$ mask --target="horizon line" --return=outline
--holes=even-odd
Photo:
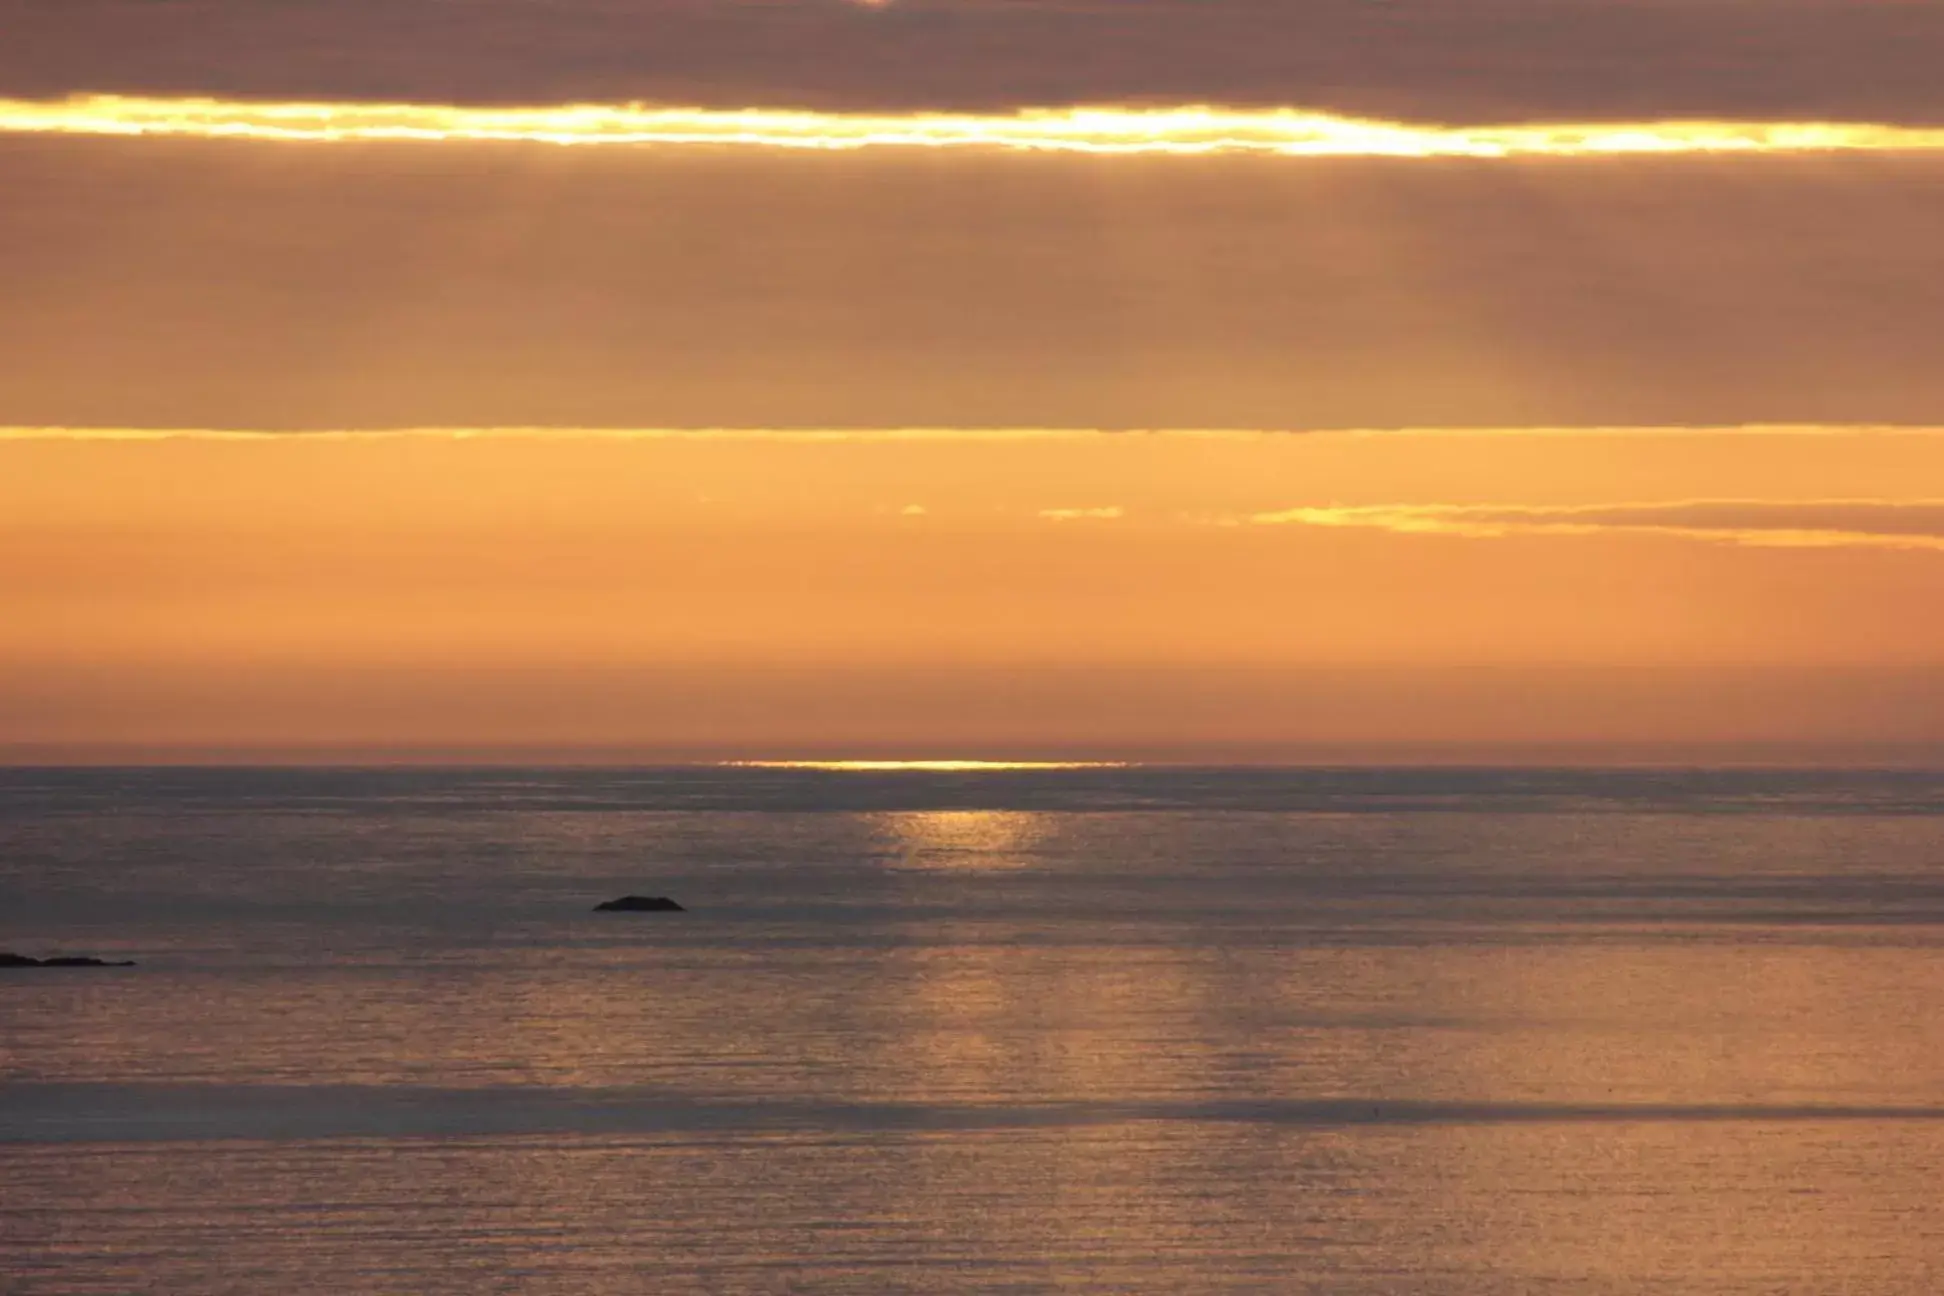
[[[1301,744],[1253,756],[1235,748],[1092,756],[1041,754],[1033,757],[825,758],[662,754],[624,745],[559,746],[326,744],[316,745],[52,743],[0,744],[0,771],[151,769],[578,769],[730,771],[873,774],[1167,771],[1171,770],[1498,769],[1782,770],[1944,772],[1944,742],[1786,741],[1321,743],[1305,753]]]

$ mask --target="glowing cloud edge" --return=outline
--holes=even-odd
[[[1922,553],[1944,553],[1944,534],[1920,531],[1876,531],[1824,525],[1743,526],[1698,524],[1680,520],[1684,514],[1707,509],[1734,509],[1773,513],[1779,517],[1826,509],[1871,510],[1893,514],[1912,510],[1944,511],[1944,498],[1903,499],[1843,498],[1784,500],[1744,499],[1683,499],[1659,501],[1619,501],[1577,505],[1466,504],[1414,504],[1305,506],[1218,520],[1216,525],[1293,526],[1333,529],[1370,529],[1411,536],[1484,540],[1530,538],[1652,537],[1754,548],[1813,549],[1861,548]]]
[[[917,148],[1113,155],[1444,158],[1595,157],[1679,154],[1944,152],[1944,129],[1869,123],[1689,121],[1443,126],[1349,118],[1291,108],[1251,110],[1210,107],[1029,109],[1010,114],[882,114],[604,104],[510,107],[344,102],[263,102],[97,95],[55,100],[0,99],[0,134],[192,138],[268,142],[469,142],[834,151],[880,148]]]

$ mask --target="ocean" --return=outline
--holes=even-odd
[[[0,969],[0,1293],[578,1293],[699,1292],[1936,1293],[1944,1275],[1944,774],[1913,771],[1134,768],[936,771],[777,769],[20,769],[0,771],[0,950],[136,960],[135,968]],[[673,896],[682,913],[593,913],[596,903],[628,893]]]

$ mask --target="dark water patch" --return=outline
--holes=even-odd
[[[1064,1101],[1038,1103],[877,1101],[777,1098],[724,1100],[660,1089],[428,1088],[381,1086],[247,1086],[27,1084],[0,1087],[0,1143],[115,1143],[229,1140],[274,1141],[361,1138],[427,1138],[783,1131],[908,1132],[1059,1128],[1158,1122],[1310,1128],[1521,1125],[1779,1123],[1944,1120],[1944,1106],[1810,1103],[1609,1103],[1461,1101],[1343,1097],[1285,1099]]]

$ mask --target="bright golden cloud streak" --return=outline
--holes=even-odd
[[[1817,514],[1880,513],[1886,521],[1921,510],[1936,511],[1944,527],[1944,499],[1884,500],[1838,499],[1779,502],[1710,500],[1546,506],[1462,505],[1392,505],[1301,507],[1249,515],[1248,524],[1377,529],[1394,533],[1477,539],[1536,537],[1654,536],[1742,546],[1776,548],[1865,548],[1944,552],[1944,534],[1922,530],[1867,529],[1816,522]],[[1722,525],[1694,519],[1728,511],[1769,513],[1776,519],[1774,525]]]
[[[565,145],[703,146],[830,151],[885,147],[1103,154],[1213,155],[1240,154],[1294,157],[1475,158],[1713,153],[1923,152],[1944,150],[1944,129],[1855,123],[1686,121],[1446,127],[1347,118],[1292,109],[1232,110],[1201,106],[1154,109],[1098,107],[1023,111],[1013,114],[858,114],[762,109],[731,110],[598,104],[513,108],[367,103],[281,103],[88,95],[59,101],[0,100],[0,133],[128,137],[163,136],[264,141],[523,142]]]
[[[1041,519],[1057,522],[1082,521],[1108,521],[1119,520],[1125,516],[1125,510],[1117,505],[1096,507],[1080,507],[1048,508],[1039,510],[1038,515]]]

